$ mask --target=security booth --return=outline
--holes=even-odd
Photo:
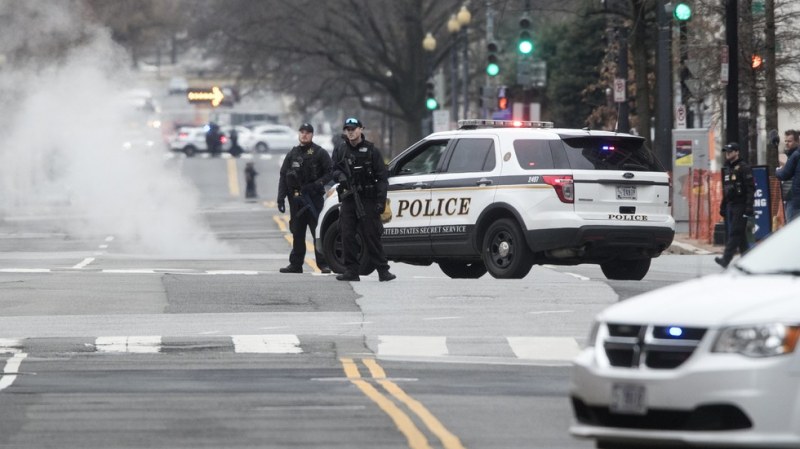
[[[676,232],[688,232],[692,238],[705,239],[710,240],[714,224],[710,222],[712,214],[716,220],[718,213],[711,208],[712,175],[711,170],[713,157],[714,139],[713,131],[707,129],[696,128],[692,129],[672,129],[672,152],[673,162],[672,183],[673,187],[672,208],[672,213],[676,223]]]

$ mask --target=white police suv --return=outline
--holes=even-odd
[[[529,122],[486,120],[462,120],[458,130],[434,133],[415,144],[390,161],[388,195],[390,214],[384,221],[383,245],[390,261],[422,265],[437,263],[444,273],[453,278],[477,278],[488,272],[496,278],[523,278],[535,264],[575,265],[585,263],[599,264],[608,279],[641,280],[648,272],[652,258],[659,256],[673,241],[675,222],[670,213],[670,179],[651,152],[643,146],[643,137],[603,131],[554,128],[551,122]],[[335,189],[330,189],[316,229],[317,245],[335,272],[343,271],[338,215],[339,204]],[[373,271],[362,256],[362,275]]]

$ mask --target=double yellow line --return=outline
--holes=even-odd
[[[287,216],[279,215],[274,215],[273,219],[284,234],[284,238],[286,239],[290,246],[293,246],[293,236],[289,228],[289,219]],[[305,259],[305,263],[311,267],[314,272],[319,273],[321,272],[315,261],[315,258],[307,257]],[[305,240],[306,250],[306,254],[315,255],[315,249],[312,242]]]
[[[348,379],[392,419],[399,430],[406,438],[411,449],[430,449],[431,447],[424,433],[417,427],[412,419],[392,400],[381,392],[366,380],[362,378],[356,361],[350,358],[340,358],[344,372]],[[390,395],[408,408],[423,422],[430,432],[440,439],[445,449],[465,449],[458,437],[453,434],[421,403],[407,394],[395,383],[387,379],[383,368],[373,359],[361,359],[362,363],[368,370],[372,379]]]

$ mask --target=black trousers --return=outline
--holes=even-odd
[[[724,261],[730,262],[738,250],[740,254],[744,254],[749,248],[746,232],[747,220],[743,215],[747,207],[743,204],[728,203],[726,211],[725,220],[727,239],[723,255]]]
[[[383,232],[383,226],[380,217],[376,210],[376,199],[362,198],[362,202],[366,215],[360,219],[357,218],[355,201],[351,196],[342,201],[340,210],[339,223],[342,238],[344,263],[347,271],[353,273],[359,274],[359,266],[358,255],[359,247],[356,237],[357,233],[362,234],[363,248],[372,265],[379,271],[388,270],[389,266],[381,241],[381,236]]]
[[[303,266],[306,253],[306,238],[307,230],[310,230],[315,248],[315,259],[318,267],[323,267],[327,266],[327,262],[322,254],[316,250],[316,245],[315,232],[317,224],[317,215],[323,207],[323,198],[317,195],[301,197],[290,193],[289,199],[290,213],[290,220],[289,224],[293,239],[293,245],[289,259],[292,266]],[[310,198],[313,206],[313,209],[303,202],[302,198]]]

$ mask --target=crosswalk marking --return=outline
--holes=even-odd
[[[543,361],[549,363],[568,362],[578,355],[580,347],[576,338],[547,336],[518,336],[508,337],[496,336],[470,337],[377,335],[369,338],[376,346],[369,345],[376,358],[392,358],[415,357],[464,359],[477,358],[498,361],[509,359],[525,362]],[[93,346],[96,353],[175,353],[190,347],[244,354],[301,354],[305,352],[300,339],[311,338],[306,344],[317,345],[321,336],[301,336],[294,334],[261,334],[257,335],[202,335],[175,337],[147,336],[114,336],[88,337],[84,345]],[[42,342],[35,338],[0,338],[0,362],[6,358],[3,354],[16,354],[34,351],[53,351],[62,352],[84,347],[74,341],[61,342],[52,339]],[[340,343],[339,349],[349,347],[346,339]],[[364,350],[359,343],[357,352]]]
[[[579,354],[580,348],[576,340],[570,337],[506,337],[509,345],[517,358],[522,359],[549,360],[570,360]]]
[[[449,354],[446,342],[446,337],[430,336],[379,336],[378,355],[385,356],[441,356]]]
[[[299,338],[293,334],[277,334],[275,335],[236,335],[232,336],[234,347],[234,352],[239,353],[302,353]]]
[[[160,353],[161,341],[161,336],[106,336],[104,337],[98,337],[95,341],[95,346],[98,352],[117,352],[140,353]]]

